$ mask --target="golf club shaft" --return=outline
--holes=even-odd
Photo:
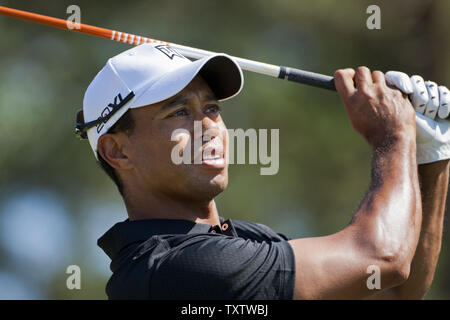
[[[198,59],[215,54],[214,52],[162,41],[127,33],[107,29],[84,24],[78,24],[65,20],[15,9],[0,6],[0,14],[20,19],[73,31],[84,33],[134,45],[139,45],[145,43],[158,43],[167,45],[172,47],[185,56],[192,59]],[[232,57],[239,65],[244,70],[292,81],[330,90],[335,90],[334,81],[333,77],[325,75],[282,66],[274,65],[236,57]]]

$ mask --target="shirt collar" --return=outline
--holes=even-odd
[[[225,220],[221,217],[219,217],[222,226],[231,226],[222,231],[219,226],[212,226],[208,224],[196,223],[191,221],[178,219],[151,219],[130,221],[129,218],[122,222],[117,223],[111,228],[101,237],[97,241],[98,246],[112,259],[117,256],[120,250],[135,242],[142,242],[155,235],[172,234],[178,234],[215,233],[221,233],[232,236],[237,236],[234,228],[230,220]]]

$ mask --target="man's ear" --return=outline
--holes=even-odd
[[[132,163],[125,151],[124,145],[127,143],[126,138],[119,133],[108,133],[101,136],[98,141],[97,148],[99,154],[109,165],[115,169],[128,170],[132,168]]]

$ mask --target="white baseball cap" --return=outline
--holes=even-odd
[[[76,133],[82,138],[87,138],[97,159],[97,140],[112,127],[128,109],[141,107],[160,102],[175,95],[185,88],[197,75],[201,75],[208,84],[218,100],[223,101],[236,95],[241,91],[244,81],[242,71],[238,64],[229,56],[225,54],[216,54],[193,62],[186,58],[169,45],[146,43],[123,52],[109,59],[105,66],[99,72],[86,90],[83,102],[83,109],[77,113]]]

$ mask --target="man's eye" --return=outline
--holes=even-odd
[[[221,109],[219,105],[212,105],[207,108],[207,112],[212,113],[218,113]]]
[[[169,115],[168,117],[176,117],[183,116],[187,115],[187,113],[185,109],[182,109],[178,110],[175,112]]]

